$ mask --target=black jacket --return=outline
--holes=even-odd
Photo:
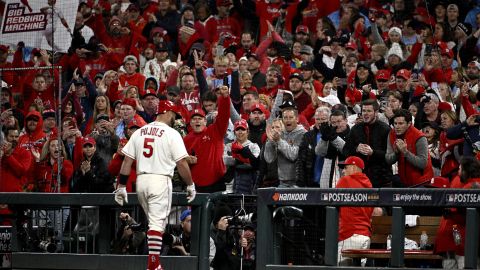
[[[263,147],[264,143],[264,142],[262,139],[262,138],[266,131],[266,121],[263,121],[260,125],[256,126],[254,125],[249,121],[248,120],[249,128],[249,132],[248,139],[254,143],[255,143],[261,148]]]
[[[303,187],[318,187],[318,184],[314,182],[314,169],[316,156],[315,153],[315,148],[317,144],[317,136],[320,131],[314,126],[312,130],[309,131],[304,134],[301,142],[299,148],[298,157],[296,163],[296,182],[298,186]]]
[[[391,166],[386,163],[385,157],[390,127],[386,124],[377,120],[370,127],[370,138],[368,141],[365,131],[365,123],[360,123],[353,126],[348,137],[347,136],[345,147],[344,145],[343,153],[346,157],[351,156],[357,156],[363,159],[365,166],[364,172],[369,178],[374,188],[386,187],[390,185],[392,180],[392,173]],[[367,144],[373,149],[373,154],[370,156],[366,156],[361,154],[356,151],[357,147],[360,143]]]
[[[83,176],[80,167],[75,171],[74,176],[72,182],[72,192],[76,192],[97,193],[110,193],[114,191],[113,184],[113,177],[109,173],[107,169],[108,165],[96,152],[91,160],[91,169]]]

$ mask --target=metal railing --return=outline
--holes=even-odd
[[[404,258],[405,210],[409,207],[433,207],[437,209],[452,207],[466,207],[466,223],[465,268],[476,269],[478,251],[480,194],[479,190],[435,189],[312,189],[304,188],[290,189],[268,188],[258,190],[256,201],[257,219],[256,254],[256,266],[258,270],[291,268],[302,269],[332,269],[337,268],[338,220],[338,206],[369,206],[392,207],[392,251],[390,261],[390,267],[404,267]],[[12,218],[26,209],[36,210],[66,207],[77,208],[88,205],[93,206],[98,210],[99,222],[98,245],[94,254],[69,254],[21,252],[18,242],[18,227],[12,226],[12,267],[24,269],[146,269],[146,255],[110,255],[111,232],[115,225],[109,217],[121,208],[114,201],[112,194],[59,194],[37,193],[0,193],[0,204],[8,204],[14,211]],[[281,206],[295,206],[326,207],[325,258],[324,266],[289,266],[281,265],[281,250],[276,233],[278,227],[273,218],[273,212]],[[172,256],[162,257],[162,262],[166,269],[192,269],[209,270],[210,229],[215,198],[208,194],[198,194],[192,205],[192,223],[191,256]],[[172,206],[187,206],[187,201],[184,193],[173,193]],[[129,194],[129,207],[138,207],[138,201],[135,194]]]
[[[303,269],[339,269],[343,267],[337,267],[338,239],[338,206],[369,206],[392,207],[392,243],[390,267],[404,267],[405,208],[414,207],[433,207],[437,208],[460,207],[466,207],[466,228],[465,251],[465,269],[477,269],[477,263],[479,229],[480,225],[478,209],[480,205],[480,194],[479,190],[453,189],[393,189],[389,188],[377,189],[326,189],[304,188],[289,189],[277,188],[258,189],[257,208],[257,250],[262,250],[262,255],[257,257],[256,265],[258,270],[273,269],[282,269],[286,266],[281,266],[281,248],[278,244],[278,238],[275,234],[275,227],[272,213],[277,208],[283,206],[311,206],[326,207],[325,258],[325,266],[289,266],[290,268]]]
[[[115,220],[110,217],[121,209],[116,203],[112,194],[70,193],[0,193],[0,204],[8,204],[13,213],[8,217],[12,220],[11,255],[12,268],[31,269],[146,269],[146,255],[110,255],[112,235],[115,226]],[[50,253],[26,252],[22,251],[22,244],[19,238],[19,231],[24,230],[24,225],[18,220],[23,218],[24,210],[34,211],[52,211],[44,209],[57,209],[61,208],[80,209],[87,205],[98,210],[98,232],[95,241],[98,245],[92,254]],[[211,205],[206,194],[198,194],[195,200],[190,204],[192,211],[191,256],[178,256],[162,257],[162,264],[169,269],[198,269],[205,270],[209,269],[209,249],[210,209]],[[187,202],[185,193],[173,193],[172,200],[172,206],[186,206]],[[136,194],[129,194],[129,204],[125,207],[140,207]]]

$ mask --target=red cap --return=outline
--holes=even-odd
[[[137,103],[135,99],[131,98],[125,98],[122,103],[122,105],[128,105],[134,108],[135,109],[136,109]]]
[[[404,79],[407,80],[410,78],[411,72],[409,70],[405,69],[403,69],[399,70],[396,74],[396,77],[399,77]]]
[[[452,105],[451,107],[450,103],[446,102],[439,102],[438,109],[440,111],[452,111]]]
[[[217,7],[218,6],[230,6],[230,1],[226,0],[216,0]]]
[[[356,50],[358,47],[356,43],[352,41],[351,41],[349,42],[345,45],[346,50],[348,48],[354,49],[352,50]]]
[[[128,123],[127,128],[129,129],[135,127],[140,128],[144,126],[145,124],[146,123],[142,121],[138,121],[134,118]]]
[[[390,71],[386,70],[378,70],[376,74],[376,80],[388,80],[386,81],[390,80],[390,75],[391,77]]]
[[[447,47],[443,48],[441,48],[441,55],[446,55],[450,58],[453,58],[454,55],[452,50]]]
[[[172,102],[168,100],[161,100],[158,105],[157,110],[157,114],[162,114],[168,111],[171,111],[175,113],[177,119],[182,118],[181,114],[178,107]]]
[[[82,146],[83,144],[83,146],[87,144],[92,144],[90,145],[96,146],[96,142],[94,138],[92,137],[84,137],[83,140]]]
[[[190,119],[197,115],[198,116],[205,117],[205,113],[204,112],[202,109],[194,109],[191,113],[190,115]]]
[[[156,92],[155,90],[151,88],[148,88],[142,91],[142,95],[141,96],[143,100],[146,96],[151,95],[155,96],[156,98],[157,94],[156,96]]]
[[[242,128],[246,130],[248,130],[248,124],[246,120],[244,119],[242,119],[240,120],[236,122],[235,122],[234,126],[234,130],[237,130],[238,128]]]
[[[420,85],[417,85],[414,90],[413,97],[418,97],[424,94],[425,92],[425,88]]]
[[[415,10],[414,14],[417,14],[423,17],[428,17],[428,12],[426,8],[422,7],[417,7]]]
[[[365,167],[364,163],[362,159],[356,156],[349,156],[344,162],[340,162],[339,165],[355,165],[361,169],[363,170]]]
[[[302,33],[309,34],[309,30],[307,26],[303,25],[298,25],[296,29],[296,33]]]
[[[9,48],[9,47],[4,45],[0,45],[0,51],[3,52],[8,52]]]
[[[424,185],[428,187],[441,188],[448,188],[450,187],[450,183],[448,178],[442,177],[433,177],[429,183],[428,183]]]
[[[266,108],[265,108],[263,104],[259,103],[255,103],[257,104],[253,104],[250,109],[250,112],[252,112],[256,110],[258,110],[265,114],[269,113],[268,112]]]

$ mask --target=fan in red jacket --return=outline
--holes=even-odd
[[[25,134],[21,135],[18,142],[19,146],[28,149],[35,148],[38,150],[42,149],[45,139],[46,135],[43,131],[43,122],[42,115],[37,111],[31,111],[26,115],[25,120]]]
[[[200,109],[196,109],[191,113],[190,122],[193,132],[189,133],[184,139],[185,146],[189,154],[187,161],[190,165],[193,181],[194,181],[198,192],[210,193],[225,190],[225,185],[222,179],[226,170],[223,160],[224,143],[223,139],[226,133],[230,116],[230,100],[228,86],[221,86],[220,89],[221,96],[217,99],[218,107],[218,114],[215,122],[207,127],[206,122],[205,113]]]
[[[8,127],[5,131],[5,141],[0,150],[0,176],[1,174],[0,183],[0,192],[21,192],[26,190],[24,186],[27,174],[31,166],[32,157],[30,152],[24,148],[18,146],[19,132],[15,127]]]
[[[444,268],[447,264],[449,269],[463,269],[464,263],[466,218],[464,210],[463,211],[459,208],[451,208],[446,211],[440,222],[440,225],[436,234],[434,249],[435,254],[439,254],[444,257],[443,262]],[[460,170],[459,175],[454,178],[450,185],[450,188],[465,189],[469,189],[474,186],[478,187],[480,184],[480,162],[473,157],[464,157],[460,163]],[[458,230],[460,235],[459,241],[455,242],[453,235],[453,229],[455,225]]]
[[[56,134],[52,134],[49,140],[45,144],[40,154],[34,150],[32,152],[35,158],[36,163],[34,167],[35,175],[34,181],[38,192],[57,193],[68,193],[70,189],[70,182],[74,171],[72,162],[64,158],[67,156],[65,148],[62,141],[58,139]],[[58,172],[60,167],[60,173]]]

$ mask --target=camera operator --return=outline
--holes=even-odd
[[[245,225],[241,225],[241,218],[236,217],[232,217],[232,211],[226,204],[220,203],[214,210],[210,236],[215,243],[216,251],[213,261],[211,263],[211,267],[215,270],[235,270],[240,269],[240,260],[243,259],[243,269],[254,269],[254,263],[249,263],[254,260],[254,242],[255,236],[252,226]]]
[[[182,212],[180,216],[180,225],[167,226],[167,231],[163,237],[164,243],[164,247],[162,251],[162,255],[186,256],[190,256],[191,236],[191,210],[187,209]]]
[[[463,122],[452,127],[447,130],[447,139],[454,140],[464,138],[463,153],[464,156],[472,156],[476,153],[480,151],[480,126],[479,128],[480,122],[480,114],[475,114],[470,116]]]
[[[118,230],[116,235],[116,239],[113,244],[113,253],[118,254],[143,254],[143,248],[146,235],[144,231],[140,230],[142,229],[140,225],[136,223],[136,222],[128,213],[122,212],[119,217],[121,221],[121,225]]]

